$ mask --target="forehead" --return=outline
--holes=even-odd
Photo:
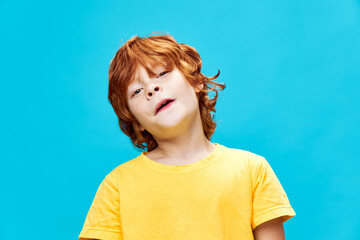
[[[131,77],[128,82],[128,86],[129,86],[140,81],[144,76],[152,78],[156,77],[159,73],[160,72],[166,70],[170,70],[170,68],[174,68],[167,65],[160,63],[156,64],[158,65],[152,65],[154,66],[149,65],[145,66],[138,64],[140,65],[137,65],[133,72]]]

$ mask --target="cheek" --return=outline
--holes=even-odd
[[[197,95],[194,88],[190,85],[185,85],[187,86],[182,89],[184,89],[183,91],[183,95],[188,97],[186,97],[186,98],[188,102],[192,102],[197,101]]]
[[[135,106],[137,105],[132,102],[130,104],[128,101],[128,107],[130,111],[135,118],[138,118],[137,110]]]
[[[129,108],[129,109],[135,118],[141,123],[141,122],[144,117],[145,109],[143,105],[139,102],[135,100],[128,104]]]
[[[140,118],[142,117],[138,114],[140,113],[135,110],[131,110],[132,113],[135,118],[139,121],[139,117]]]

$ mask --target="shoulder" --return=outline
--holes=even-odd
[[[264,157],[260,155],[253,152],[247,150],[222,146],[224,150],[223,151],[224,154],[229,157],[239,159],[245,160],[251,164],[261,164],[265,159]]]
[[[119,184],[119,182],[123,175],[127,174],[125,173],[133,172],[134,169],[138,168],[137,163],[138,158],[142,155],[140,153],[140,155],[135,158],[134,158],[119,165],[112,170],[105,176],[104,181],[112,185],[118,186]]]
[[[256,153],[246,150],[242,149],[223,146],[222,147],[222,148],[219,155],[218,156],[223,159],[222,160],[221,162],[225,163],[226,166],[235,170],[239,171],[239,169],[241,169],[243,173],[249,173],[253,175],[265,166],[266,161],[264,157]]]

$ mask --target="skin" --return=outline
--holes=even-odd
[[[283,223],[280,216],[280,218],[273,219],[264,223],[263,223],[258,226],[253,230],[254,238],[256,240],[285,240],[285,235],[283,225]]]
[[[211,143],[204,135],[201,120],[197,94],[201,91],[202,85],[194,87],[188,82],[183,74],[176,68],[168,72],[164,68],[160,67],[156,69],[157,76],[152,78],[147,73],[143,67],[139,67],[136,80],[129,85],[128,92],[128,104],[129,108],[140,124],[140,129],[150,132],[158,144],[157,148],[146,154],[149,159],[165,164],[172,165],[183,165],[192,163],[202,159],[211,153],[215,148],[215,144]],[[175,100],[169,108],[155,114],[156,105],[164,98],[171,98]]]

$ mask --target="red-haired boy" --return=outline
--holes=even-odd
[[[230,148],[210,141],[216,127],[213,117],[218,91],[225,89],[225,85],[212,81],[219,76],[207,77],[201,73],[201,58],[194,48],[185,44],[179,44],[169,35],[157,35],[143,38],[136,36],[129,40],[120,48],[111,62],[109,72],[109,100],[118,118],[120,128],[131,140],[135,147],[146,150],[137,157],[118,166],[106,176],[100,185],[88,213],[79,239],[165,240],[178,239],[184,240],[237,239],[285,239],[283,223],[295,215],[284,190],[269,164],[262,156],[243,150]],[[212,98],[208,97],[211,91],[215,93]]]

